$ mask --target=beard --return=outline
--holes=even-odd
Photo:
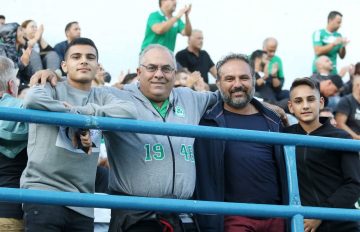
[[[219,91],[222,97],[223,101],[233,108],[240,109],[244,108],[251,101],[253,97],[255,92],[255,88],[252,88],[249,94],[248,91],[248,90],[243,87],[238,87],[238,88],[231,90],[228,95],[228,93],[223,92],[221,88],[219,88]],[[232,99],[230,95],[237,92],[241,92],[245,95],[241,98],[239,99]]]

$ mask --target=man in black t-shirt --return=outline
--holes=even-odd
[[[203,42],[203,35],[202,31],[198,30],[193,30],[189,38],[188,42],[188,46],[186,49],[179,51],[176,55],[176,61],[184,68],[188,69],[188,71],[192,72],[196,71],[200,71],[201,75],[206,83],[209,83],[208,72],[210,72],[215,79],[217,74],[215,66],[208,53],[204,50],[202,50]]]
[[[353,78],[353,84],[352,93],[341,98],[337,106],[336,111],[336,119],[338,127],[346,131],[351,135],[353,139],[360,139],[360,75],[355,75]]]
[[[243,203],[274,204],[288,204],[288,198],[284,159],[281,145],[268,144],[238,141],[226,141],[218,139],[211,139],[197,138],[194,147],[196,171],[196,187],[195,198],[200,200],[234,202]],[[216,66],[218,73],[218,77],[216,83],[219,90],[218,102],[204,113],[199,125],[207,126],[264,131],[279,132],[282,128],[281,118],[277,114],[254,98],[255,82],[254,72],[246,56],[239,54],[230,54],[218,62]],[[255,231],[263,231],[265,227],[267,232],[285,232],[285,220],[280,218],[265,218],[227,215],[197,215],[201,231],[214,231],[219,232],[244,231],[241,229],[250,227]]]

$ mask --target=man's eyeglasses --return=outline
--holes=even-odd
[[[141,66],[143,66],[146,70],[147,71],[151,73],[155,73],[156,71],[160,69],[163,74],[169,74],[173,72],[176,69],[169,65],[160,66],[154,65],[149,64],[151,65],[145,65],[141,64]]]

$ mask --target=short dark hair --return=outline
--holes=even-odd
[[[250,64],[253,69],[254,67],[254,65],[255,59],[259,58],[263,58],[261,57],[265,54],[268,54],[263,50],[256,50],[251,54],[250,59]]]
[[[337,88],[339,91],[343,86],[344,84],[342,79],[341,76],[340,76],[336,74],[332,74],[328,76],[325,80],[327,79],[331,80],[331,81]]]
[[[4,15],[0,15],[0,19],[4,19],[5,20],[6,19]]]
[[[137,77],[137,73],[128,73],[128,75],[127,73],[121,83],[122,84],[128,84],[134,79]]]
[[[65,33],[70,30],[71,26],[74,24],[78,24],[78,22],[76,21],[71,21],[73,22],[69,22],[66,26],[65,29]]]
[[[304,78],[298,78],[294,80],[290,88],[290,97],[291,95],[291,91],[292,93],[293,89],[299,86],[304,85],[311,87],[309,88],[316,90],[320,95],[320,86],[319,82],[311,78],[307,77],[302,77]]]
[[[328,22],[333,19],[338,15],[341,17],[343,16],[340,12],[336,11],[331,11],[328,15]]]
[[[231,54],[227,55],[218,61],[216,65],[217,75],[217,79],[220,80],[220,70],[222,66],[226,63],[231,60],[240,60],[244,62],[249,65],[251,74],[251,77],[255,78],[254,77],[254,69],[251,67],[249,59],[247,55],[233,53],[229,53]]]
[[[112,78],[110,73],[109,72],[105,72],[104,77],[104,82],[106,83],[110,83]]]
[[[320,109],[320,113],[325,112],[331,112],[332,114],[332,109],[328,107],[323,107],[325,108]]]
[[[68,50],[73,46],[78,45],[88,45],[92,47],[96,50],[97,60],[99,59],[98,50],[95,44],[91,39],[87,38],[80,37],[75,39],[71,42],[70,42],[65,51],[65,53],[64,57],[67,57]]]
[[[164,0],[159,0],[159,7],[161,7],[161,2]]]
[[[355,68],[354,72],[354,75],[360,75],[360,62],[357,62],[355,65],[354,70]]]

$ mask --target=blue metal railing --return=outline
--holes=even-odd
[[[62,205],[95,207],[100,208],[116,208],[165,211],[202,213],[209,214],[240,215],[268,217],[282,217],[291,219],[291,227],[293,232],[304,231],[303,224],[303,218],[312,218],[338,220],[360,220],[360,210],[340,209],[301,206],[297,180],[295,152],[295,146],[302,145],[320,148],[355,151],[360,151],[360,142],[353,140],[297,135],[234,129],[197,126],[169,123],[163,123],[126,119],[107,118],[61,113],[0,107],[0,120],[5,120],[29,122],[85,128],[153,134],[169,135],[187,137],[198,137],[233,140],[285,145],[285,159],[286,163],[289,189],[289,205],[268,205],[198,201],[121,196],[101,195],[32,190],[22,189],[0,188],[0,200],[12,202],[27,202]]]

